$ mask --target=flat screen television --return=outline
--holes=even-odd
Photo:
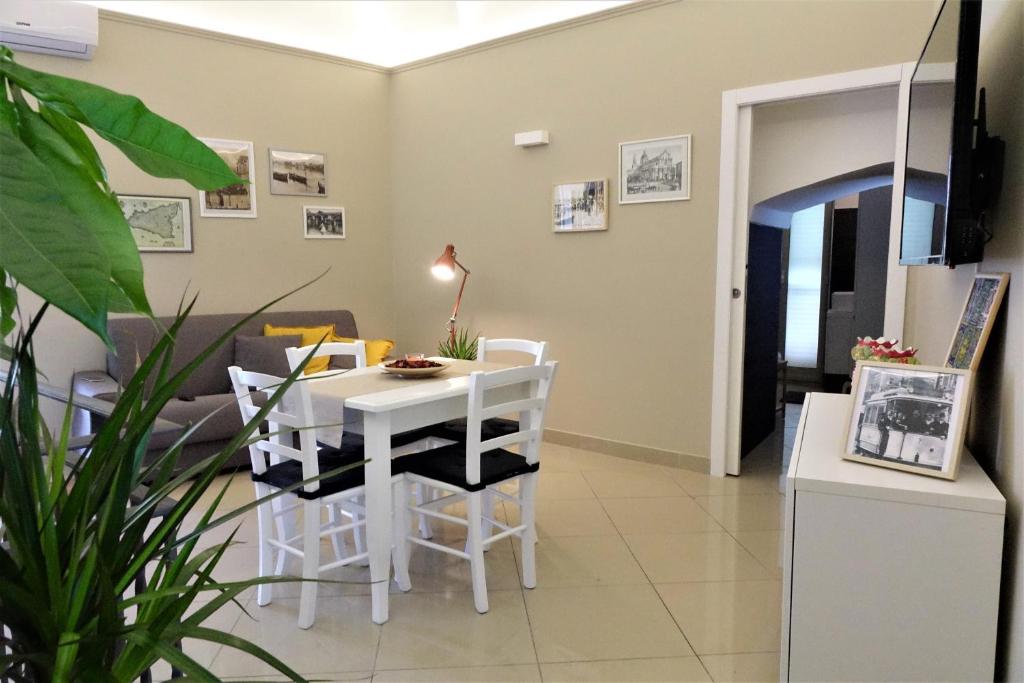
[[[1001,169],[1001,140],[988,137],[984,122],[984,89],[980,94],[978,120],[975,115],[981,10],[981,0],[944,0],[914,71],[910,86],[901,249],[901,265],[939,264],[951,266],[982,261],[984,245],[989,238],[984,219],[984,212],[998,184],[996,171]]]

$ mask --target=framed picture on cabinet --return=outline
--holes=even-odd
[[[977,370],[979,363],[1008,284],[1009,274],[1005,273],[985,274],[976,275],[967,298],[947,354],[945,366],[955,368]]]
[[[962,369],[867,361],[856,365],[852,391],[853,409],[845,441],[845,459],[952,480],[956,478],[963,444],[972,378],[971,371]]]

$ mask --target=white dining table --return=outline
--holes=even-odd
[[[372,596],[372,620],[380,625],[387,622],[392,540],[391,455],[391,436],[395,434],[467,416],[469,374],[475,371],[490,371],[510,367],[506,364],[456,360],[439,376],[409,379],[392,376],[376,366],[308,381],[314,412],[318,421],[332,416],[335,423],[340,414],[344,430],[363,434],[366,462],[365,467],[366,533]],[[503,401],[524,398],[521,385],[496,390],[495,400]],[[417,457],[413,454],[401,457]]]

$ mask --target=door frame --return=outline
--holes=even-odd
[[[906,267],[899,265],[903,189],[911,76],[916,64],[910,62],[725,91],[722,95],[719,206],[717,234],[713,377],[710,431],[710,473],[714,476],[736,475],[740,473],[739,451],[742,390],[744,327],[749,189],[753,106],[823,95],[894,86],[899,86],[894,163],[893,203],[891,211],[884,332],[885,336],[902,338],[905,312],[907,277]]]

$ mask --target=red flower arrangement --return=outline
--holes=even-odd
[[[858,337],[858,341],[851,351],[852,358],[857,361],[867,360],[874,361],[916,365],[921,362],[915,357],[918,349],[910,346],[905,349],[900,347],[897,339],[873,339],[869,337]]]

